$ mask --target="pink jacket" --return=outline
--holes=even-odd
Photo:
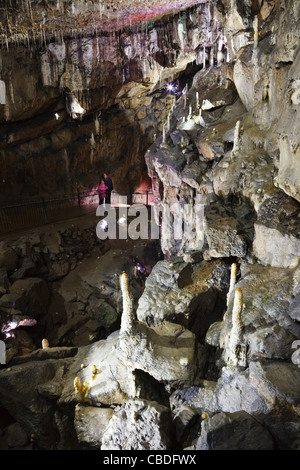
[[[107,188],[105,184],[103,183],[100,184],[98,189],[100,194],[105,196]]]

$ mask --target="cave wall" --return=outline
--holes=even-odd
[[[274,228],[284,236],[298,239],[297,224],[291,225],[286,221],[283,228],[284,213],[289,217],[293,211],[297,214],[299,197],[299,136],[298,132],[299,58],[299,4],[292,1],[284,2],[274,1],[264,2],[248,1],[217,2],[222,17],[229,59],[221,64],[214,62],[196,74],[185,98],[177,101],[176,107],[169,117],[170,124],[165,142],[159,141],[152,145],[146,155],[149,174],[152,178],[156,202],[160,203],[157,213],[157,220],[162,217],[161,232],[168,234],[161,240],[165,255],[181,254],[187,249],[195,249],[195,232],[191,238],[189,231],[180,243],[174,239],[174,219],[169,217],[169,208],[179,203],[182,207],[188,203],[195,207],[202,204],[210,211],[209,205],[218,202],[227,206],[235,197],[237,202],[244,203],[258,220],[255,225],[256,239],[254,245],[257,255],[263,262],[280,265],[290,264],[291,260],[280,256],[277,261],[271,253],[277,246],[268,247],[268,234],[262,234],[263,227]],[[266,212],[266,206],[277,205],[279,199],[285,200],[284,205],[290,205],[293,209],[279,207],[280,216]],[[209,229],[201,226],[202,237],[209,239]],[[237,122],[240,126],[237,147],[232,151],[235,146]],[[297,241],[290,253],[297,257]],[[228,206],[230,217],[236,217]],[[197,116],[201,107],[202,117]],[[209,100],[209,106],[203,106]]]
[[[257,10],[248,17],[248,21],[254,30],[255,15],[257,19],[257,43],[254,37],[253,45],[245,40],[245,46],[235,50],[236,58],[233,75],[235,84],[242,100],[247,110],[251,111],[255,122],[267,131],[266,149],[275,159],[275,164],[278,171],[278,184],[285,192],[299,201],[300,199],[299,186],[297,182],[299,178],[299,140],[297,118],[299,99],[299,42],[299,3],[293,1],[283,2],[274,0],[267,2],[257,2]],[[243,34],[236,27],[234,34]],[[245,19],[243,25],[246,29]]]

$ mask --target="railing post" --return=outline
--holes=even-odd
[[[78,205],[80,214],[80,216],[82,212],[81,209],[81,196],[79,190],[77,193]]]
[[[42,205],[45,218],[45,223],[48,223],[48,219],[46,207],[46,202],[44,197],[42,197]]]
[[[146,205],[147,207],[149,202],[148,197],[148,189],[146,192]]]

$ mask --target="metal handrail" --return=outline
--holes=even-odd
[[[83,199],[90,197],[98,197],[98,191],[94,189],[90,191],[80,192],[54,197],[47,199],[44,197],[34,200],[20,201],[7,201],[6,205],[3,201],[0,205],[0,234],[4,234],[23,229],[29,229],[37,226],[60,221],[88,214],[95,210],[95,206],[99,203],[95,201],[84,206]],[[152,191],[137,191],[130,194],[122,194],[115,191],[111,193],[120,196],[130,196],[132,199],[134,195],[146,195],[145,205],[149,205],[149,194],[152,194]]]

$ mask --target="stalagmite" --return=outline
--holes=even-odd
[[[230,283],[229,290],[227,296],[227,306],[228,304],[229,298],[234,289],[236,282],[237,267],[236,263],[232,263],[231,268]]]
[[[47,339],[43,339],[42,342],[42,349],[50,348],[49,347],[49,343]]]
[[[168,113],[167,120],[167,129],[169,132],[170,128],[170,113]]]
[[[213,44],[210,51],[210,66],[213,67],[214,63],[214,49]]]
[[[234,134],[234,140],[233,144],[232,155],[233,155],[239,151],[240,147],[240,121],[239,119],[236,123]]]
[[[196,123],[202,127],[206,127],[206,124],[202,116],[202,109],[200,106],[199,111],[199,113],[195,120]]]
[[[224,41],[223,39],[219,39],[218,45],[217,60],[217,64],[219,67],[224,60],[224,54],[223,49]]]
[[[100,125],[99,120],[97,115],[95,118],[95,135],[99,135],[100,133]]]
[[[82,401],[85,399],[88,389],[88,383],[86,382],[85,381],[82,385],[80,378],[77,376],[74,380],[74,390],[75,396],[78,401]]]
[[[242,344],[242,339],[243,325],[241,315],[242,317],[243,305],[243,297],[242,290],[239,288],[235,290],[234,301],[232,315],[232,328],[230,333],[230,337],[229,341],[227,363],[235,366],[240,364],[244,362],[244,358],[242,356],[243,351]]]
[[[121,321],[120,332],[120,336],[132,333],[134,326],[135,321],[134,300],[131,292],[129,286],[129,281],[127,273],[122,273],[120,277],[120,285],[122,294],[123,302],[123,309]]]

